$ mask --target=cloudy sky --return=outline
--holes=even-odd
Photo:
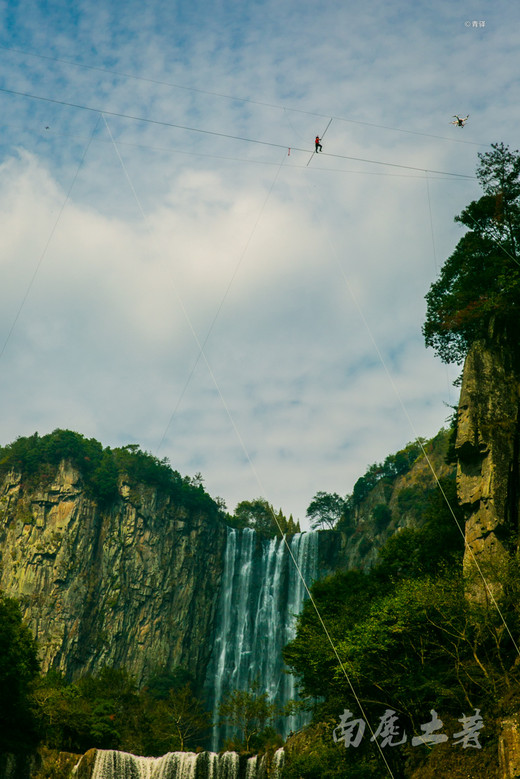
[[[224,498],[231,512],[238,501],[262,496],[302,520],[313,495],[320,490],[348,493],[365,468],[419,436],[432,436],[443,425],[458,394],[451,384],[460,369],[445,366],[423,344],[424,294],[463,233],[452,218],[481,193],[474,175],[478,157],[496,140],[517,148],[520,107],[518,64],[520,6],[505,0],[491,2],[306,0],[207,0],[91,1],[0,1],[0,404],[0,445],[21,435],[68,427],[111,447],[136,442],[190,476],[200,471],[210,494]],[[464,130],[449,124],[456,113],[471,116]],[[323,135],[323,154],[312,155],[315,134]]]

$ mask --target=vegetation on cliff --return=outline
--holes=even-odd
[[[351,494],[343,498],[335,492],[317,492],[307,509],[307,516],[311,521],[311,526],[316,529],[321,528],[336,528],[340,530],[351,529],[356,511],[374,490],[378,485],[383,487],[391,487],[397,478],[408,472],[421,453],[425,440],[411,442],[395,454],[388,455],[382,463],[374,463],[368,467],[364,475],[359,477],[355,484]],[[381,525],[389,519],[388,506],[381,504],[376,510]]]
[[[444,362],[462,363],[471,344],[477,340],[489,338],[490,324],[493,321],[516,337],[520,324],[520,154],[501,144],[492,144],[492,151],[479,155],[480,164],[477,169],[477,176],[485,194],[480,199],[472,202],[454,219],[468,229],[442,268],[438,280],[433,283],[426,297],[427,313],[423,331],[427,346],[431,346]]]
[[[380,553],[378,563],[367,573],[356,571],[339,572],[314,584],[311,595],[332,640],[328,642],[313,604],[307,602],[299,619],[296,638],[284,649],[285,660],[299,678],[301,691],[313,707],[314,717],[307,737],[295,741],[284,776],[288,779],[340,778],[349,779],[386,775],[387,771],[367,726],[375,730],[387,710],[396,714],[395,745],[405,731],[408,735],[406,743],[384,751],[396,776],[410,776],[413,768],[425,762],[431,748],[411,747],[411,740],[429,720],[432,708],[445,725],[442,731],[450,736],[449,754],[453,753],[453,733],[461,731],[461,718],[479,711],[485,724],[478,740],[483,749],[482,765],[496,765],[496,721],[515,710],[520,693],[520,673],[517,650],[511,635],[518,635],[520,617],[518,563],[511,566],[498,612],[493,604],[469,604],[465,596],[462,570],[463,538],[455,520],[462,522],[462,513],[456,503],[453,480],[441,483],[451,508],[439,493],[430,496],[422,529],[406,529],[390,538]],[[358,748],[333,743],[333,733],[346,709],[367,723],[364,741]],[[468,769],[470,762],[459,755],[460,765]],[[447,772],[449,763],[439,763],[438,770]],[[511,633],[505,631],[503,617]],[[474,776],[494,776],[484,772]]]
[[[258,752],[263,750],[268,746],[281,746],[282,738],[277,735],[273,726],[275,719],[282,714],[277,705],[270,700],[268,694],[260,691],[260,686],[257,680],[253,680],[248,690],[233,690],[228,693],[220,705],[218,713],[222,724],[233,730],[235,735],[225,743],[225,748],[233,751]]]
[[[67,682],[61,674],[52,671],[38,678],[34,685],[32,696],[33,710],[37,719],[39,734],[46,747],[62,751],[82,753],[92,748],[121,750],[148,756],[159,756],[170,751],[181,751],[200,748],[208,731],[210,716],[192,690],[194,682],[189,673],[182,669],[156,675],[139,690],[134,679],[123,669],[106,668],[98,674],[83,676],[73,682]]]
[[[501,588],[496,601],[490,599],[483,581],[478,582],[484,596],[476,602],[466,598],[467,584],[462,569],[464,517],[458,505],[453,480],[441,480],[442,491],[425,492],[420,510],[425,519],[420,529],[405,529],[390,538],[380,552],[377,564],[367,573],[351,570],[316,583],[312,589],[313,601],[326,625],[332,644],[326,639],[314,606],[307,603],[299,619],[296,638],[286,647],[283,657],[300,679],[302,692],[314,703],[314,720],[307,739],[304,734],[295,739],[284,774],[285,779],[327,778],[358,779],[389,774],[368,730],[362,745],[346,749],[341,741],[340,715],[348,709],[353,718],[368,721],[374,732],[386,711],[395,714],[400,728],[389,732],[395,744],[406,730],[409,742],[384,751],[394,775],[411,776],[415,768],[426,760],[432,747],[411,747],[410,734],[419,735],[434,712],[444,723],[443,733],[460,731],[463,715],[481,714],[485,725],[479,737],[483,749],[477,761],[461,756],[455,768],[453,742],[443,754],[443,744],[433,748],[433,759],[438,775],[496,777],[497,726],[502,718],[517,711],[520,698],[520,670],[516,640],[520,626],[518,557],[511,556],[508,570],[500,570]],[[477,176],[485,194],[455,218],[468,229],[427,294],[427,315],[423,330],[426,343],[446,362],[462,362],[473,344],[479,341],[492,346],[497,332],[507,337],[512,355],[518,354],[517,336],[520,325],[520,154],[501,144],[493,144],[490,152],[480,155]],[[352,495],[347,497],[339,526],[348,530],[353,515],[380,480],[380,468],[373,466],[356,484]],[[397,501],[403,511],[405,495]],[[333,743],[339,729],[340,743]]]
[[[429,497],[439,491],[434,472],[440,478],[448,477],[455,480],[455,469],[446,459],[452,432],[443,428],[431,440],[419,439],[410,443],[394,454],[388,455],[383,462],[373,463],[355,483],[351,494],[341,497],[336,493],[317,492],[307,510],[307,515],[315,529],[328,528],[343,531],[348,539],[348,565],[368,567],[375,562],[377,551],[392,534],[406,525],[421,525]]]
[[[28,628],[23,624],[20,609],[16,601],[0,593],[0,752],[28,752],[36,741],[36,728],[31,706],[30,685],[38,670],[36,643]]]
[[[201,511],[211,518],[222,514],[221,507],[203,488],[200,477],[183,477],[171,467],[167,458],[160,459],[132,444],[117,448],[104,447],[94,438],[89,439],[78,433],[68,430],[55,429],[52,433],[42,436],[37,433],[27,437],[20,437],[14,442],[0,449],[0,477],[13,469],[29,483],[45,486],[52,482],[62,461],[68,461],[80,472],[86,492],[103,506],[111,503],[119,497],[119,482],[122,477],[133,483],[142,483],[171,495],[176,503],[190,511]]]
[[[254,530],[263,538],[271,538],[282,535],[290,536],[300,532],[300,526],[298,521],[294,521],[291,514],[288,519],[280,509],[277,513],[273,506],[265,498],[258,498],[251,501],[245,500],[238,503],[233,515],[227,517],[227,524],[237,529],[250,528]]]

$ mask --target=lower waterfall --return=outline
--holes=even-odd
[[[111,750],[97,750],[91,779],[268,779],[280,779],[284,758],[284,750],[279,748],[269,761],[266,755],[249,757],[232,752],[217,754],[210,752],[193,753],[189,752],[180,752],[170,753],[158,758],[136,756],[128,753]]]
[[[286,672],[281,653],[282,648],[294,637],[295,617],[301,609],[306,593],[299,570],[308,588],[317,576],[318,558],[318,534],[314,532],[296,534],[289,539],[289,549],[283,539],[261,539],[255,531],[247,528],[242,530],[229,529],[227,541],[222,582],[212,654],[207,673],[205,687],[208,707],[213,709],[215,718],[212,740],[212,750],[221,748],[223,740],[233,734],[226,728],[218,725],[218,707],[227,693],[234,689],[247,690],[254,681],[258,681],[260,693],[266,692],[271,700],[281,706],[296,697],[294,677]],[[278,723],[278,730],[284,736],[304,725],[304,718],[294,715]]]

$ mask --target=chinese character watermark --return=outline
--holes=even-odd
[[[349,710],[345,709],[343,714],[340,718],[340,723],[338,727],[333,730],[333,739],[336,743],[341,740],[343,740],[346,748],[347,747],[351,746],[358,747],[362,739],[366,725],[365,721],[361,719],[353,720],[348,723],[348,719],[354,715]],[[353,730],[357,728],[355,736]]]
[[[398,726],[398,715],[394,710],[386,709],[380,720],[378,727],[371,737],[370,741],[379,741],[380,748],[398,746],[407,742],[407,733]],[[363,738],[366,726],[365,720],[361,718],[355,719],[351,710],[345,709],[339,720],[339,725],[333,730],[333,739],[336,744],[342,740],[346,748],[359,746]],[[463,715],[458,721],[462,723],[463,729],[453,735],[454,745],[459,745],[465,749],[469,747],[480,749],[479,732],[484,726],[480,713],[480,709],[475,709],[474,715],[468,716]],[[448,741],[448,735],[439,731],[443,728],[443,723],[433,708],[430,712],[431,717],[430,721],[419,726],[423,735],[411,737],[411,745],[415,747],[422,745],[431,746]]]
[[[379,736],[381,739],[380,747],[391,746],[396,746],[405,743],[408,737],[405,732],[401,740],[393,742],[392,739],[399,736],[399,729],[396,723],[397,723],[398,717],[395,711],[387,709],[384,714],[380,719],[380,723],[376,731],[371,738],[371,741],[375,741]]]
[[[436,734],[433,732],[440,729],[444,726],[442,722],[438,717],[436,711],[432,709],[430,712],[432,718],[430,722],[420,726],[424,733],[422,736],[414,736],[411,742],[413,746],[422,745],[432,745],[438,743],[442,743],[448,740],[448,736],[442,733]]]
[[[465,22],[465,27],[470,28],[481,28],[485,27],[487,21],[483,20],[474,20],[470,21],[468,20],[466,21]]]
[[[462,744],[463,748],[472,747],[480,749],[481,746],[478,740],[478,732],[483,726],[483,721],[480,715],[480,709],[475,709],[475,714],[469,718],[464,716],[457,721],[463,723],[463,728],[464,729],[453,735],[453,739],[459,739],[454,743]]]

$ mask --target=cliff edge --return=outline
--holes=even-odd
[[[496,334],[488,343],[477,342],[472,345],[465,361],[458,413],[457,434],[455,447],[457,456],[457,494],[466,514],[464,570],[468,577],[468,597],[482,601],[501,594],[503,580],[510,556],[518,548],[520,488],[519,477],[520,465],[519,436],[520,384],[520,361],[515,350],[508,348],[506,339]]]
[[[210,649],[208,639],[213,625],[226,536],[225,523],[191,507],[180,505],[168,491],[119,478],[119,496],[104,508],[88,494],[81,474],[69,461],[62,460],[51,483],[32,482],[13,469],[0,481],[0,589],[20,601],[24,619],[38,640],[42,670],[56,669],[71,678],[109,666],[124,667],[140,682],[157,668],[187,667],[195,676],[203,677]]]

